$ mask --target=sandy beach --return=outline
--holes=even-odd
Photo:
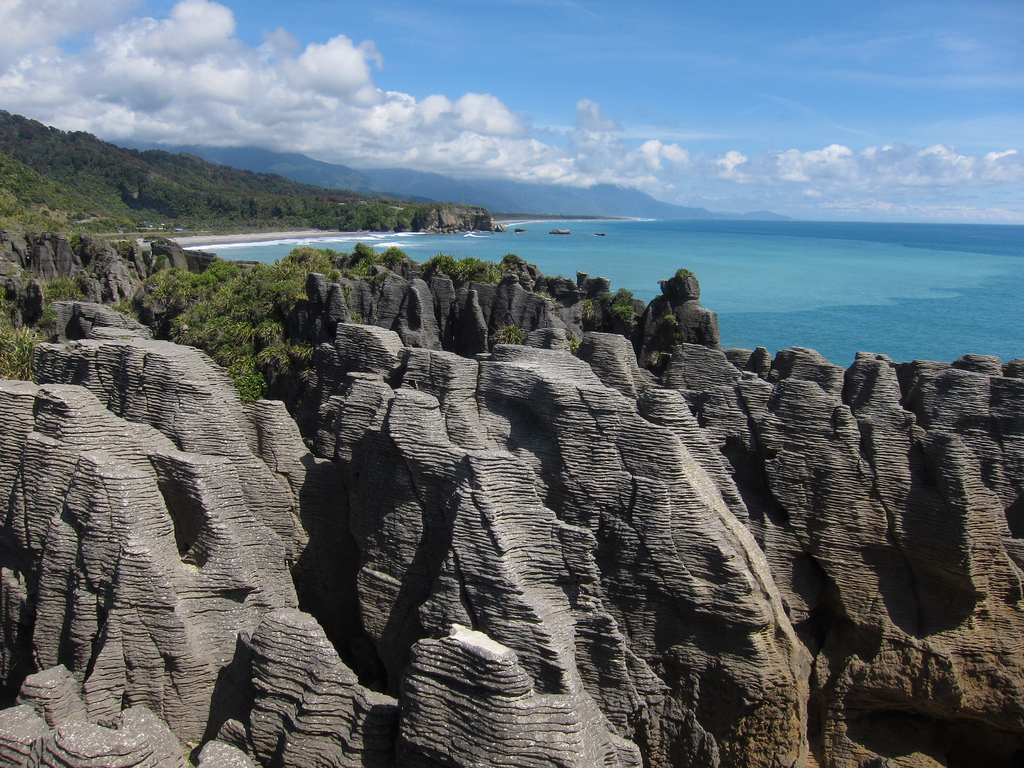
[[[219,244],[264,242],[293,239],[324,237],[335,235],[357,236],[369,233],[357,232],[346,232],[342,233],[335,230],[302,230],[300,231],[290,231],[247,233],[216,235],[198,235],[169,238],[184,248],[191,248]]]
[[[389,233],[362,231],[314,230],[303,230],[299,231],[289,231],[246,233],[211,235],[193,235],[168,238],[184,248],[200,248],[206,245],[215,245],[266,242],[295,239],[338,236],[353,237],[385,235]],[[599,218],[576,218],[572,217],[558,218],[549,217],[533,219],[527,218],[504,218],[496,215],[492,221],[504,224],[510,231],[514,226],[535,225],[545,225],[558,221],[579,221],[587,223],[602,221],[625,220],[613,217]],[[418,232],[402,234],[429,234]]]

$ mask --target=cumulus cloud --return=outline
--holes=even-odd
[[[286,71],[293,86],[298,90],[307,89],[326,96],[342,96],[355,93],[362,89],[372,86],[372,76],[368,61],[373,61],[382,66],[382,58],[372,41],[365,41],[357,46],[347,36],[339,35],[324,44],[309,44],[295,60],[287,62]]]
[[[67,37],[107,27],[113,20],[118,18],[135,4],[133,0],[4,0],[0,5],[0,27],[3,31],[3,44],[0,48],[0,70],[18,60],[25,51],[45,49]]]
[[[179,59],[192,59],[215,51],[233,36],[236,27],[234,16],[230,9],[209,0],[183,0],[172,8],[170,18],[158,23],[148,19],[142,21],[141,25],[145,30],[144,38],[150,55],[170,56]]]
[[[1024,181],[1024,162],[1016,150],[989,153],[982,157],[966,157],[951,146],[935,145],[919,150],[905,146],[871,146],[857,153],[844,145],[834,144],[820,150],[802,151],[794,150],[769,154],[759,159],[755,173],[765,182],[813,182],[816,186],[847,189],[873,187],[899,188],[980,186]]]
[[[580,99],[576,105],[576,128],[587,131],[608,132],[621,130],[621,126],[618,122],[603,115],[601,111],[600,104],[589,99]]]
[[[524,150],[509,152],[490,139],[498,136],[514,142],[526,139],[524,122],[493,95],[470,93],[453,100],[443,96],[430,96],[418,102],[406,93],[381,91],[373,81],[373,66],[381,67],[383,58],[372,41],[356,42],[343,35],[304,46],[283,28],[266,34],[260,47],[248,48],[236,38],[233,11],[213,0],[181,0],[164,19],[136,18],[112,28],[97,30],[90,44],[76,54],[55,49],[25,51],[0,73],[0,102],[6,108],[67,129],[88,130],[110,139],[124,138],[161,143],[259,144],[273,148],[312,152],[331,160],[390,165],[405,157],[452,158],[462,149],[486,164],[511,155],[526,161]],[[22,14],[19,29],[28,29],[37,14]],[[547,169],[551,158],[533,150],[537,162]]]
[[[719,178],[725,179],[742,183],[746,183],[750,181],[750,177],[747,171],[748,157],[739,152],[731,149],[722,156],[715,159],[714,163],[718,166],[719,170],[718,174]]]

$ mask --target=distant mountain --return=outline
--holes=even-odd
[[[635,189],[605,184],[583,189],[551,184],[522,183],[496,179],[478,180],[461,180],[439,174],[398,168],[357,170],[344,165],[321,162],[297,153],[278,153],[253,147],[221,148],[202,146],[181,146],[171,151],[189,153],[209,161],[258,172],[279,174],[295,181],[330,188],[354,190],[366,194],[385,194],[406,200],[463,203],[481,206],[493,212],[508,214],[523,214],[705,220],[785,220],[789,217],[765,211],[741,214],[713,212],[704,208],[680,206],[663,202]]]
[[[606,184],[585,188],[568,187],[560,185],[515,182],[500,180],[458,180],[438,174],[419,172],[406,169],[374,169],[363,171],[376,181],[380,188],[391,194],[414,195],[455,202],[467,201],[498,213],[558,215],[586,215],[639,218],[709,220],[760,219],[784,219],[788,218],[769,212],[738,214],[713,212],[704,208],[680,206],[659,201],[647,194],[635,189]]]
[[[351,190],[369,193],[383,192],[371,177],[344,165],[321,162],[298,153],[280,153],[253,147],[215,147],[199,145],[187,145],[174,148],[173,152],[186,152],[210,162],[261,173],[277,174],[298,182],[328,189]]]

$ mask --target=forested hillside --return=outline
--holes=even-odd
[[[277,175],[250,172],[208,162],[187,153],[173,154],[159,150],[138,151],[121,148],[83,132],[67,132],[0,110],[0,227],[101,230],[115,229],[202,229],[263,230],[297,228],[389,231],[410,229],[420,206],[360,194],[300,184]]]

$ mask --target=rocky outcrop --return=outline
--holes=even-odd
[[[213,256],[197,251],[184,251],[171,241],[157,241],[149,243],[142,241],[112,243],[93,237],[76,237],[69,239],[57,233],[18,233],[0,229],[0,284],[11,307],[12,319],[15,326],[34,325],[42,319],[44,311],[44,287],[57,279],[73,280],[75,292],[87,303],[110,305],[133,299],[144,280],[158,270],[174,266],[200,273],[211,263]]]
[[[540,694],[564,696],[587,725],[587,753],[614,764],[683,765],[758,764],[743,735],[749,729],[772,734],[772,751],[798,762],[804,753],[807,659],[793,632],[759,549],[677,433],[642,419],[634,402],[602,384],[587,365],[564,352],[502,345],[477,362],[443,352],[402,348],[397,335],[361,326],[339,326],[337,341],[317,353],[336,362],[321,372],[319,453],[336,457],[347,473],[351,522],[362,560],[357,582],[362,617],[395,693],[421,639],[449,632],[453,625],[469,626],[512,652]],[[408,747],[415,754],[435,754],[427,734]],[[693,421],[680,397],[676,419]],[[732,660],[726,669],[717,660],[724,652]],[[437,674],[424,670],[426,688]],[[361,349],[383,351],[358,358]],[[530,694],[513,686],[516,698]]]
[[[885,760],[901,765],[1010,765],[1024,744],[1021,720],[1024,685],[1020,504],[1024,487],[1024,391],[1019,380],[1002,376],[999,360],[963,359],[951,365],[920,362],[898,366],[883,356],[861,354],[847,372],[806,348],[779,352],[766,380],[739,373],[722,360],[686,348],[674,362],[676,382],[722,453],[726,456],[792,620],[815,659],[810,707],[820,727],[812,733],[812,747],[822,765],[853,765]]]
[[[414,645],[408,671],[402,683],[403,717],[401,737],[397,749],[400,764],[409,768],[433,766],[558,766],[568,768],[589,768],[593,766],[640,766],[637,752],[599,727],[588,699],[568,692],[538,692],[533,676],[521,665],[515,652],[484,635],[455,624],[449,636],[438,640],[426,639]],[[466,711],[474,712],[472,719],[460,715]]]
[[[504,225],[492,222],[490,213],[484,208],[477,206],[446,204],[418,209],[411,223],[412,230],[422,232],[452,234],[470,231],[505,231]]]
[[[89,302],[65,301],[53,303],[53,307],[56,320],[56,337],[59,342],[72,340],[112,338],[152,338],[150,329],[130,318],[102,304]]]
[[[0,673],[8,691],[21,689],[20,701],[38,709],[59,745],[72,737],[117,748],[122,735],[101,738],[96,728],[107,727],[131,707],[144,706],[161,718],[181,741],[207,739],[233,718],[248,713],[244,703],[252,698],[250,679],[234,674],[248,657],[241,640],[254,632],[268,613],[299,604],[290,570],[302,584],[301,599],[320,608],[345,587],[338,575],[348,526],[337,527],[331,504],[338,475],[333,464],[311,457],[279,403],[260,403],[246,411],[223,373],[197,350],[139,338],[43,345],[36,352],[40,384],[0,382],[0,421],[6,429],[2,448],[0,558],[4,637]],[[53,765],[98,764],[99,754],[77,753]],[[167,765],[132,756],[124,765]],[[338,632],[339,643],[361,632]]]
[[[252,659],[253,701],[248,720],[254,755],[260,764],[299,767],[318,765],[358,768],[385,768],[392,765],[398,721],[398,702],[385,695],[369,691],[359,684],[355,675],[340,659],[322,629],[313,617],[294,610],[280,610],[266,614],[250,643]]]
[[[624,291],[613,294],[608,280],[579,273],[576,280],[542,275],[534,265],[514,261],[504,264],[503,276],[497,283],[457,279],[438,272],[425,276],[416,262],[406,261],[388,268],[375,265],[371,278],[329,282],[324,275],[312,274],[307,283],[307,300],[298,308],[290,325],[296,336],[318,344],[333,340],[338,323],[355,322],[374,325],[396,332],[404,345],[450,351],[467,357],[486,351],[501,341],[503,329],[514,328],[524,336],[536,331],[562,331],[578,343],[587,332],[613,333],[630,339],[637,357],[657,368],[675,345],[689,343],[718,347],[717,316],[700,306],[698,282],[691,276],[662,282],[663,293],[648,306]]]
[[[719,334],[717,314],[702,307],[699,300],[700,288],[696,277],[687,270],[681,270],[669,280],[659,282],[662,292],[643,311],[634,335],[634,344],[640,364],[645,367],[661,369],[665,364],[658,358],[681,344],[692,344],[719,349]]]

